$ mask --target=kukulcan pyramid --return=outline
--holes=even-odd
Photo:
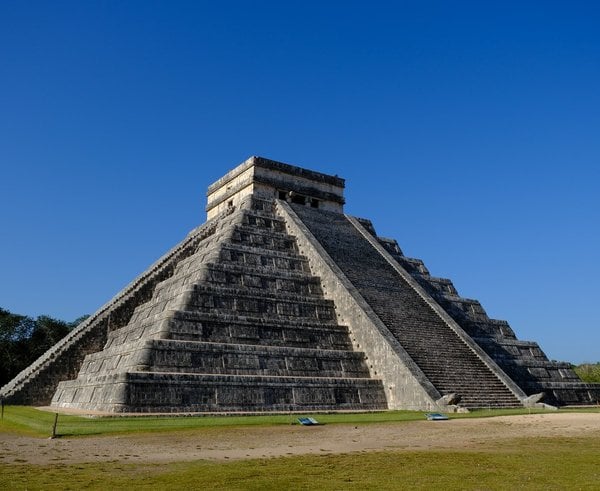
[[[208,187],[207,222],[190,232],[187,237],[0,391],[5,402],[118,413],[169,413],[417,409],[496,408],[535,405],[540,400],[553,405],[585,405],[600,401],[600,384],[582,383],[567,363],[550,361],[535,342],[518,340],[507,322],[489,318],[478,301],[461,297],[450,280],[431,276],[422,260],[406,257],[395,240],[379,237],[369,220],[344,215],[344,179],[253,156]]]

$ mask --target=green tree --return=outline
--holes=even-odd
[[[35,328],[35,322],[32,318],[12,313],[4,309],[0,308],[0,385],[4,385],[25,366],[29,358],[27,352],[27,341],[31,336]]]
[[[70,326],[67,322],[55,319],[48,316],[42,315],[37,318],[35,322],[35,326],[29,340],[29,347],[31,361],[35,360],[62,338],[70,331]]]
[[[43,315],[34,320],[30,317],[12,313],[7,310],[0,308],[0,386],[4,385],[67,334],[72,329],[88,316],[82,317],[70,323]]]

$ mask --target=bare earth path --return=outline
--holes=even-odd
[[[342,424],[307,427],[297,425],[262,427],[206,428],[194,430],[135,435],[94,436],[90,437],[49,439],[25,437],[7,433],[0,433],[0,463],[65,464],[106,461],[161,463],[178,461],[243,459],[307,454],[342,453],[384,450],[483,449],[506,440],[523,437],[557,436],[568,437],[590,436],[600,438],[600,413],[550,413],[543,414],[475,419],[458,419],[441,422],[408,422],[363,424],[358,426]]]

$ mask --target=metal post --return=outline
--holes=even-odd
[[[52,431],[52,439],[56,438],[56,432],[58,417],[58,413],[55,413],[55,416]]]

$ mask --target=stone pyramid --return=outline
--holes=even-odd
[[[10,402],[109,412],[232,412],[411,409],[446,409],[457,402],[464,407],[513,407],[535,403],[543,394],[551,404],[590,404],[600,399],[600,386],[581,382],[566,363],[550,362],[535,342],[519,341],[506,322],[489,319],[478,302],[460,297],[449,280],[430,276],[422,261],[404,256],[396,241],[378,237],[370,221],[344,215],[343,179],[253,156],[208,188],[207,222],[198,228],[113,299],[7,385],[0,394]]]

